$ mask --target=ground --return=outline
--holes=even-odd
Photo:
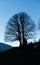
[[[40,63],[40,50],[37,46],[37,48],[33,48],[29,45],[30,46],[24,47],[24,46],[13,48],[9,50],[2,53],[0,53],[0,65],[2,65],[3,62],[4,65],[8,64],[6,65],[10,64],[13,65],[11,64],[16,65],[20,65],[18,64],[23,65],[39,65]]]

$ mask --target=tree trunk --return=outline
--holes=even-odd
[[[20,40],[20,46],[22,46],[26,47],[27,46],[27,42],[25,38],[24,38]]]
[[[27,46],[27,41],[24,37],[23,40],[23,46]]]

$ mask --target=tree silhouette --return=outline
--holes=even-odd
[[[38,21],[38,28],[40,32],[40,18]]]
[[[33,20],[31,20],[30,16],[28,16],[25,12],[21,12],[21,13],[16,14],[13,16],[11,18],[7,23],[5,30],[5,36],[4,40],[8,42],[11,42],[12,40],[12,42],[16,40],[19,40],[20,41],[20,45],[26,45],[27,43],[27,39],[32,37],[32,33],[34,32],[35,28],[35,24]]]

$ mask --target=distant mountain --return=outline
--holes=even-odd
[[[11,46],[0,42],[0,53],[8,50],[9,49],[14,48]]]

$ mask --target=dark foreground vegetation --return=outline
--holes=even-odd
[[[0,53],[0,65],[3,65],[1,64],[6,65],[6,64],[9,65],[40,65],[40,42],[33,44],[32,42],[31,44],[24,46],[22,46],[14,48],[11,49],[2,53]]]

